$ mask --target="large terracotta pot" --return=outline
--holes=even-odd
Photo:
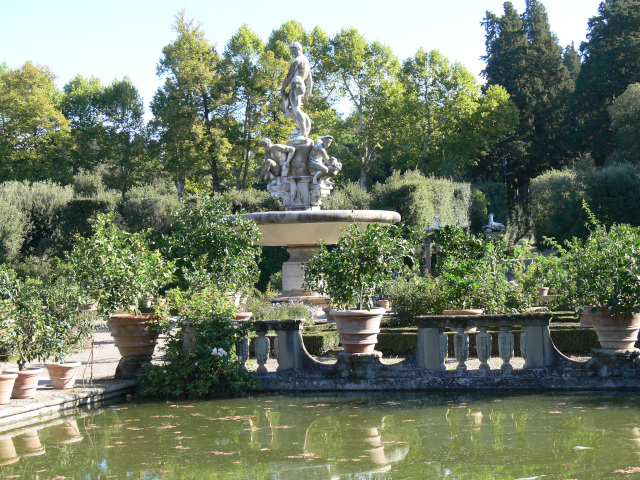
[[[17,377],[15,380],[12,392],[12,398],[17,399],[33,398],[35,397],[39,379],[43,370],[42,368],[30,368],[20,371],[13,369],[5,370],[4,373],[17,373]]]
[[[592,328],[592,319],[591,321],[592,315],[592,310],[597,307],[591,306],[584,306],[580,308],[582,308],[582,312],[580,316],[580,328]]]
[[[330,314],[334,317],[338,333],[345,352],[350,353],[362,353],[373,352],[377,343],[377,335],[380,331],[380,325],[382,317],[385,312],[385,308],[373,308],[369,311],[365,310],[353,310],[345,311],[331,310]]]
[[[640,330],[640,313],[610,315],[605,309],[599,308],[594,312],[591,312],[590,316],[592,325],[598,336],[599,341],[602,347],[606,349],[627,350],[633,349],[638,338],[638,333]]]
[[[79,362],[71,362],[67,363],[51,363],[45,364],[50,377],[53,389],[69,389],[74,387],[77,373],[81,363]]]
[[[150,321],[154,314],[150,313],[144,313],[139,315],[129,314],[116,314],[111,316],[108,322],[111,334],[122,357],[143,357],[152,356],[157,342],[158,333],[152,327]]]
[[[17,373],[2,373],[0,376],[0,404],[4,404],[9,403],[15,381],[17,377]]]

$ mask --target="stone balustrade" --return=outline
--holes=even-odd
[[[309,354],[305,348],[302,335],[303,320],[268,320],[251,322],[257,335],[255,339],[256,373],[260,380],[259,391],[374,390],[491,389],[577,389],[600,388],[640,388],[640,370],[639,351],[629,352],[594,350],[593,358],[586,362],[573,361],[558,351],[553,344],[548,328],[553,316],[546,312],[514,315],[450,316],[417,316],[418,340],[414,351],[405,359],[396,363],[382,362],[382,352],[359,354],[339,353],[335,361],[320,361]],[[267,332],[275,331],[276,370],[266,368],[272,348]],[[446,365],[449,337],[453,339],[456,365]],[[477,353],[477,367],[469,368],[470,337]],[[513,361],[517,341],[524,361],[517,362],[522,368],[514,368]],[[246,341],[237,348],[246,363],[250,344]],[[493,341],[497,341],[500,363],[488,361],[494,348]],[[470,328],[476,328],[478,333],[468,334]],[[455,333],[446,335],[446,328]]]

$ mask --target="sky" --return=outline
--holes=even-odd
[[[272,31],[288,20],[298,20],[308,31],[319,25],[330,37],[344,28],[354,28],[370,42],[379,41],[389,46],[401,61],[413,56],[419,48],[439,50],[452,61],[458,61],[478,77],[484,65],[480,57],[485,54],[484,29],[480,23],[488,10],[501,16],[504,2],[500,0],[326,0],[319,2],[297,2],[277,0],[112,0],[108,2],[89,0],[0,0],[0,63],[5,62],[10,69],[18,68],[28,61],[47,66],[58,76],[56,84],[61,88],[77,75],[97,77],[105,85],[128,76],[141,94],[147,108],[162,80],[156,74],[156,66],[162,54],[162,48],[176,39],[172,27],[176,14],[184,8],[188,17],[200,22],[208,40],[221,52],[232,35],[245,23],[265,41]],[[547,10],[551,27],[563,47],[574,42],[577,49],[586,36],[588,19],[596,14],[600,0],[541,0]],[[519,14],[524,11],[525,0],[511,0]]]

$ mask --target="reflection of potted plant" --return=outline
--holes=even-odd
[[[144,357],[152,355],[159,333],[168,329],[169,323],[167,318],[153,313],[136,314],[135,308],[149,297],[157,297],[159,289],[172,280],[174,267],[173,262],[165,260],[157,250],[152,250],[144,233],[127,233],[117,228],[113,221],[113,214],[99,215],[93,225],[94,235],[87,239],[78,237],[69,259],[79,283],[86,289],[87,296],[98,301],[97,313],[108,318],[111,333],[120,352],[123,357]]]
[[[613,225],[607,229],[590,212],[592,228],[590,234],[586,240],[573,239],[567,243],[565,248],[555,245],[570,276],[563,286],[562,299],[568,305],[578,307],[589,306],[591,321],[603,348],[625,350],[634,348],[640,328],[640,264],[638,260],[640,253],[640,233],[637,227],[626,225]]]
[[[367,224],[365,230],[360,230],[357,224],[352,224],[345,230],[333,249],[329,250],[323,242],[319,241],[320,251],[314,254],[305,266],[305,289],[318,292],[329,297],[332,305],[337,307],[329,312],[334,317],[344,350],[349,353],[370,352],[374,349],[384,308],[371,308],[375,300],[376,292],[393,273],[402,268],[404,257],[410,253],[408,242],[399,236],[397,226],[381,224]]]

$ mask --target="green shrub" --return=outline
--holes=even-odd
[[[124,200],[119,202],[116,210],[119,216],[119,223],[126,231],[133,232],[140,232],[148,230],[152,230],[152,240],[169,234],[171,230],[172,219],[171,214],[181,209],[181,205],[177,195],[163,195],[143,198],[139,197],[128,197]]]
[[[592,173],[589,179],[587,203],[588,201],[589,207],[600,221],[607,225],[615,223],[627,223],[636,226],[640,225],[640,166],[627,163],[615,163],[606,166]]]
[[[487,225],[488,213],[488,200],[485,194],[481,191],[477,189],[472,189],[472,193],[470,215],[470,230],[475,233],[479,233],[483,231],[483,226]]]
[[[27,231],[25,227],[27,224],[27,218],[25,214],[14,205],[4,198],[0,198],[0,263],[13,262],[19,258],[21,249],[23,245]]]
[[[508,220],[509,214],[506,199],[506,186],[500,182],[480,182],[472,185],[472,189],[483,193],[488,202],[487,209],[487,217],[485,217],[485,225],[488,218],[488,213],[494,213],[496,220],[503,223]]]
[[[82,170],[73,176],[73,187],[74,197],[89,198],[99,197],[105,194],[106,190],[102,180],[102,175],[96,171],[88,171]]]
[[[336,188],[328,198],[322,200],[322,208],[325,210],[367,210],[371,208],[372,197],[370,193],[361,189],[358,182],[346,182]]]
[[[235,394],[255,385],[257,380],[254,374],[244,371],[242,367],[241,359],[236,356],[236,344],[248,335],[248,324],[234,322],[230,315],[218,311],[205,309],[199,312],[200,322],[196,325],[195,348],[188,352],[182,352],[182,332],[178,331],[171,334],[164,347],[164,363],[160,365],[149,365],[140,379],[143,394],[148,396],[179,397],[202,397]]]
[[[471,202],[471,191],[470,184],[464,183],[456,183],[449,180],[432,177],[426,177],[417,170],[412,170],[401,174],[395,170],[385,183],[373,185],[372,194],[371,209],[392,210],[401,214],[403,224],[420,231],[424,230],[428,226],[434,224],[434,217],[439,216],[441,225],[454,225],[462,227],[469,227],[469,213]]]
[[[405,277],[401,277],[396,280],[387,282],[385,292],[392,303],[394,312],[397,314],[392,317],[385,317],[384,322],[385,326],[415,326],[414,317],[418,315],[424,315],[441,313],[443,308],[440,304],[440,299],[437,289],[436,284],[432,278],[413,277],[409,278]]]
[[[115,206],[115,198],[103,194],[102,199],[97,198],[80,198],[74,199],[56,209],[54,214],[53,221],[56,226],[54,237],[56,252],[69,251],[72,247],[76,235],[86,238],[90,237],[93,233],[91,225],[92,219],[98,214],[102,214],[113,213]]]
[[[252,320],[275,320],[298,319],[302,319],[308,324],[313,324],[313,319],[322,312],[318,307],[308,304],[293,301],[285,302],[273,303],[267,300],[255,299],[248,301],[245,307],[247,311],[252,311]]]
[[[234,188],[222,194],[216,194],[215,197],[220,199],[231,205],[236,209],[240,209],[248,213],[268,211],[280,211],[284,209],[281,203],[276,199],[271,196],[269,192],[254,189],[240,190]]]
[[[586,178],[580,171],[567,169],[562,171],[552,170],[532,179],[530,187],[531,213],[536,238],[540,241],[545,237],[553,237],[561,243],[573,237],[583,238],[588,233],[585,226],[587,219],[582,204],[587,186],[585,182]]]
[[[308,353],[312,355],[322,355],[329,351],[337,349],[340,340],[337,331],[328,331],[313,333],[308,333],[303,331],[303,339],[304,345]]]
[[[73,190],[71,186],[63,186],[50,181],[42,181],[34,183],[12,181],[0,183],[0,199],[18,209],[22,214],[24,221],[24,240],[20,254],[25,255],[30,253],[43,254],[51,244],[56,226],[53,220],[55,212],[69,202],[73,196]]]

